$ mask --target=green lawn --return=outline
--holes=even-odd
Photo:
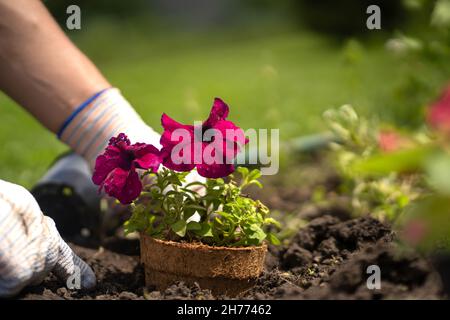
[[[195,33],[147,29],[98,21],[90,24],[86,29],[71,35],[77,45],[91,57],[111,82],[121,90],[147,122],[158,130],[161,112],[166,112],[178,120],[191,122],[205,117],[215,96],[223,98],[231,107],[230,118],[245,128],[280,128],[281,139],[322,130],[321,112],[328,108],[351,102],[361,112],[372,112],[383,115],[382,102],[390,94],[398,76],[395,62],[384,50],[382,44],[363,47],[348,42],[334,43],[315,34],[286,28],[270,32],[263,30],[242,30]],[[1,124],[0,129],[0,177],[30,187],[43,174],[53,158],[66,149],[53,135],[49,133],[4,95],[0,95]]]

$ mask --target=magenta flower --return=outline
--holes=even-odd
[[[189,171],[195,168],[201,176],[209,178],[215,178],[224,177],[235,171],[233,161],[242,148],[248,141],[245,136],[243,130],[230,121],[226,120],[229,112],[228,106],[220,98],[215,98],[209,117],[200,126],[184,125],[177,122],[164,113],[161,120],[164,130],[160,142],[163,147],[161,151],[163,155],[163,163],[167,168],[178,171]]]
[[[156,173],[161,163],[161,156],[159,150],[152,145],[143,143],[136,143],[131,145],[130,141],[124,133],[120,133],[117,137],[112,137],[103,154],[99,155],[96,160],[95,168],[92,180],[95,184],[100,186],[100,191],[103,187],[107,194],[117,199],[123,204],[129,204],[139,196],[143,187],[136,169],[150,169]]]
[[[438,100],[430,106],[427,116],[427,120],[430,126],[444,133],[450,133],[450,86],[446,88],[446,89]]]

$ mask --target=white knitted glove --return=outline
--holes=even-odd
[[[0,297],[7,297],[15,295],[27,285],[40,283],[49,272],[53,271],[56,276],[65,282],[72,275],[79,275],[80,289],[90,289],[96,286],[96,278],[90,267],[76,255],[62,239],[59,234],[52,219],[43,215],[37,203],[31,194],[24,187],[0,180]]]
[[[122,132],[126,134],[133,143],[138,142],[144,142],[148,144],[153,144],[155,147],[160,148],[160,135],[143,122],[141,118],[122,95],[117,88],[108,88],[94,95],[77,108],[71,116],[66,121],[58,132],[58,136],[63,142],[67,144],[77,153],[85,158],[93,170],[95,166],[96,157],[103,152],[111,137],[116,136]]]

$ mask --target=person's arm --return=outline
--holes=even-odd
[[[0,88],[22,106],[77,153],[84,157],[93,168],[97,154],[101,152],[110,138],[124,131],[135,141],[159,144],[159,135],[146,125],[117,89],[113,88],[87,58],[70,41],[54,21],[41,2],[37,0],[0,0]],[[32,195],[23,188],[0,180],[0,297],[15,295],[26,285],[40,282],[48,272],[53,271],[63,280],[73,275],[78,267],[80,272],[82,288],[88,289],[95,286],[95,276],[91,269],[72,251],[59,235],[52,220],[44,216]]]
[[[56,23],[40,0],[0,0],[0,88],[41,122],[46,127],[56,133],[64,121],[70,116],[77,106],[97,92],[111,86],[89,59],[70,41]]]
[[[160,135],[147,126],[117,89],[113,88],[93,64],[65,35],[39,0],[0,0],[0,88],[37,118],[45,126],[58,135],[61,140],[86,159],[92,168],[95,166],[95,159],[107,144],[111,137],[123,131],[135,142],[146,142],[159,146]]]

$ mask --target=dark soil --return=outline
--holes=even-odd
[[[266,179],[266,192],[257,194],[270,208],[279,210],[288,216],[308,221],[307,225],[301,229],[295,228],[291,240],[281,247],[270,247],[266,262],[266,270],[258,281],[255,287],[241,298],[248,299],[437,299],[447,298],[443,293],[440,279],[428,261],[413,252],[402,249],[395,243],[395,235],[389,226],[369,217],[350,218],[344,206],[340,205],[341,200],[333,191],[337,184],[335,177],[327,180],[311,179],[319,185],[325,186],[326,198],[335,200],[322,203],[311,202],[314,185],[309,184],[309,188],[297,188],[293,185],[286,185],[285,182],[305,178],[292,176],[287,179],[283,177]],[[18,297],[21,299],[204,299],[227,298],[214,296],[207,290],[203,290],[197,286],[187,286],[182,283],[175,283],[163,292],[145,288],[143,271],[139,263],[139,240],[131,240],[114,237],[107,240],[102,247],[94,249],[71,244],[74,251],[92,267],[97,275],[98,285],[94,292],[79,292],[69,290],[52,275],[48,276],[41,285],[28,288]],[[377,265],[381,271],[381,288],[369,290],[366,283],[369,275],[366,268],[371,265]],[[285,223],[294,223],[286,218]]]
[[[440,280],[437,274],[433,272],[429,263],[413,252],[403,252],[393,241],[394,236],[387,226],[372,218],[361,218],[342,221],[330,216],[325,216],[311,221],[308,227],[298,232],[289,246],[275,252],[272,259],[279,264],[272,264],[260,280],[258,286],[253,289],[252,297],[264,299],[280,298],[285,299],[401,299],[405,298],[424,299],[436,299],[443,298]],[[369,290],[366,283],[369,276],[366,268],[371,265],[378,265],[381,272],[381,288],[377,290]]]

